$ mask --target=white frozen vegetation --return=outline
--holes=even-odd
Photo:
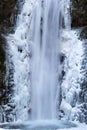
[[[31,44],[28,38],[27,37],[30,24],[32,15],[31,13],[35,1],[29,1],[29,2],[26,0],[22,9],[22,10],[21,14],[18,15],[17,24],[15,28],[15,33],[13,34],[9,34],[7,38],[8,53],[9,55],[7,57],[10,55],[9,60],[12,60],[13,65],[14,69],[14,75],[13,73],[14,83],[14,92],[11,100],[14,102],[15,106],[15,111],[14,109],[15,115],[15,120],[22,119],[22,120],[26,120],[30,117],[28,117],[28,113],[30,108],[30,90],[31,92],[30,85],[30,74],[31,76],[30,69],[30,65],[29,65],[31,54],[30,49],[31,51]],[[8,66],[9,68],[9,63]]]
[[[84,52],[83,51],[83,42],[79,40],[77,35],[76,31],[64,31],[62,34],[62,40],[61,38],[62,46],[62,53],[64,53],[66,57],[64,62],[64,66],[65,76],[64,75],[63,80],[61,86],[62,95],[62,99],[60,107],[61,111],[62,109],[64,113],[63,117],[66,119],[73,120],[78,120],[79,118],[80,109],[78,108],[79,104],[79,97],[81,90],[81,86],[80,86],[83,75],[81,73],[81,69],[83,57],[82,56]]]

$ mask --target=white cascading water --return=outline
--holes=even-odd
[[[34,120],[51,119],[55,119],[56,117],[56,103],[57,92],[59,89],[58,79],[59,75],[59,70],[60,64],[59,66],[60,40],[60,34],[61,36],[60,30],[62,27],[62,25],[64,22],[66,30],[70,28],[70,22],[69,13],[67,13],[67,11],[70,5],[70,0],[25,0],[23,6],[21,10],[21,14],[18,15],[17,23],[14,34],[10,34],[7,38],[8,42],[9,53],[11,56],[14,66],[14,91],[13,100],[16,105],[15,112],[16,110],[16,120],[20,119],[24,120],[28,120],[29,118],[29,108],[31,108],[31,119]],[[31,105],[30,107],[30,103],[31,101]]]
[[[59,33],[59,18],[58,20],[59,15],[58,2],[57,0],[45,0],[43,4],[42,4],[41,0],[38,0],[38,1],[37,5],[34,11],[32,22],[33,26],[33,39],[32,37],[33,44],[33,48],[32,67],[32,98],[31,96],[32,104],[32,119],[52,119],[56,118],[56,105],[55,103],[58,79],[58,60],[59,46],[59,41],[58,37]],[[42,7],[43,6],[44,9],[43,11]],[[38,11],[39,8],[39,13]]]

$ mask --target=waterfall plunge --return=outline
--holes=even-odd
[[[13,58],[12,59],[14,66],[14,86],[15,84],[13,99],[16,105],[16,117],[17,119],[28,120],[28,112],[30,101],[30,87],[31,89],[31,119],[34,120],[51,119],[55,119],[56,117],[56,99],[58,100],[57,96],[57,91],[59,91],[58,76],[59,78],[59,61],[60,39],[60,35],[61,37],[60,29],[62,29],[62,24],[65,24],[65,28],[69,29],[70,20],[69,15],[67,12],[68,6],[67,8],[67,4],[69,7],[70,1],[68,0],[41,0],[25,0],[24,3],[21,13],[21,14],[18,15],[17,23],[15,31],[15,33],[8,36],[8,42],[9,52],[10,54]],[[30,59],[30,54],[32,54],[32,56]],[[30,70],[31,72],[31,77],[30,74]],[[19,70],[18,66],[20,66]]]
[[[39,0],[36,7],[34,11],[32,25],[33,23],[33,29],[34,33],[33,38],[33,50],[32,69],[32,109],[32,119],[51,119],[56,118],[56,103],[55,105],[57,87],[58,77],[58,59],[59,41],[58,37],[59,33],[59,29],[58,10],[58,1],[56,0],[50,0],[44,1],[43,6],[41,0]],[[39,12],[38,10],[39,8]]]

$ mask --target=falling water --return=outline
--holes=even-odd
[[[31,118],[32,120],[51,119],[55,119],[56,117],[56,99],[59,100],[57,97],[59,97],[57,94],[59,90],[59,85],[58,81],[60,64],[59,66],[60,41],[60,37],[61,33],[60,29],[62,29],[64,23],[66,29],[70,27],[70,20],[69,15],[67,12],[70,1],[68,0],[67,1],[63,0],[25,0],[21,12],[18,16],[17,23],[15,28],[15,32],[14,34],[10,34],[7,38],[8,42],[9,52],[12,58],[12,61],[14,65],[14,88],[13,101],[14,101],[16,105],[15,109],[16,113],[16,117],[17,119],[28,120],[29,118],[29,110],[31,107]],[[31,101],[31,105],[30,107],[30,103]]]
[[[56,105],[55,103],[57,86],[58,76],[57,78],[58,68],[58,60],[59,46],[59,41],[58,37],[59,33],[59,21],[58,16],[59,18],[58,0],[45,0],[43,4],[43,6],[41,0],[38,0],[37,6],[36,7],[34,11],[32,22],[33,26],[33,32],[34,30],[33,37],[33,50],[32,69],[32,119],[51,119],[56,118]],[[39,8],[39,13],[38,11]]]

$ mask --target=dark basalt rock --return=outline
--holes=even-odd
[[[87,39],[87,26],[86,26],[81,29],[80,38],[83,39]]]
[[[72,4],[72,9],[71,13],[72,19],[72,27],[80,27],[87,26],[87,0],[71,0]]]
[[[17,14],[19,6],[18,8],[19,3],[18,5],[18,0],[0,0],[0,34],[3,33],[7,33],[11,31],[12,31],[13,28],[16,22]]]

